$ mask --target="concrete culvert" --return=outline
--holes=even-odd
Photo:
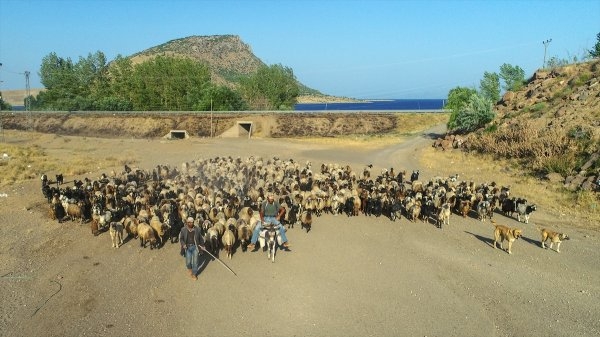
[[[189,138],[189,135],[186,130],[172,130],[163,138],[172,139],[185,139]]]

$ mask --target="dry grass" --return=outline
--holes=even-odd
[[[102,158],[94,156],[94,150],[98,145],[93,141],[84,141],[82,146],[72,147],[71,137],[31,133],[12,132],[7,132],[6,142],[0,144],[0,156],[7,153],[8,159],[1,160],[0,181],[0,187],[40,178],[41,174],[47,174],[52,181],[55,174],[62,173],[68,176],[75,176],[82,175],[100,168],[114,167],[132,163],[135,157],[126,153]],[[61,154],[59,155],[49,155],[49,152]]]
[[[368,148],[376,148],[398,143],[411,136],[420,133],[437,125],[447,123],[450,114],[440,113],[425,114],[421,113],[409,113],[405,114],[396,114],[396,126],[393,132],[382,134],[352,134],[333,137],[310,137],[294,138],[294,140],[313,144],[323,144],[333,146],[337,145],[342,147],[346,146]]]

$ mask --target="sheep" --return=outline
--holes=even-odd
[[[307,210],[303,212],[302,212],[299,218],[301,225],[301,229],[307,228],[306,229],[307,234],[311,229],[312,225],[312,212],[311,210]]]
[[[231,227],[227,228],[221,238],[223,246],[227,254],[227,256],[230,260],[232,258],[233,250],[233,246],[235,245],[236,241],[236,237],[234,233],[231,229]],[[232,227],[235,229],[235,226]]]
[[[160,241],[160,245],[162,246],[164,242],[164,237],[168,232],[169,228],[162,222],[158,216],[154,215],[151,219],[149,223],[149,224],[154,230]]]
[[[213,227],[211,227],[207,229],[204,240],[207,250],[213,254],[214,255],[218,254],[219,248],[219,234],[217,229]]]
[[[130,236],[137,240],[138,236],[138,228],[139,220],[136,218],[132,216],[128,216],[121,221],[124,225],[125,232],[127,233],[128,237]]]
[[[157,242],[156,235],[153,228],[147,223],[145,222],[140,222],[137,227],[138,235],[138,236],[140,240],[140,245],[143,249],[144,248],[146,247],[146,243],[150,243],[149,244],[151,250],[155,248],[157,246]]]
[[[124,227],[122,223],[120,222],[110,222],[109,227],[109,231],[112,243],[112,247],[117,248],[119,248],[123,243],[123,233]]]
[[[66,215],[72,220],[70,221],[75,221],[75,219],[79,219],[80,223],[84,223],[84,217],[82,208],[82,204],[81,202],[79,203],[67,203],[66,206],[68,207],[64,207],[65,205],[63,202],[63,206],[65,210]]]
[[[243,252],[245,252],[247,248],[247,245],[250,243],[252,234],[252,230],[247,222],[242,219],[238,219],[236,223],[237,231],[237,239],[240,243],[240,247],[241,247]]]

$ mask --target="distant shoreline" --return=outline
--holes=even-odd
[[[354,103],[369,102],[369,100],[364,100],[345,97],[341,97],[325,95],[302,95],[297,97],[297,104],[323,103]]]

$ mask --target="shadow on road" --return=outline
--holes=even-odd
[[[493,247],[493,244],[494,240],[490,238],[484,237],[480,235],[476,234],[466,231],[464,232],[473,236],[479,240],[485,243],[491,247]]]

